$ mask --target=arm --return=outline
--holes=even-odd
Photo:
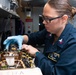
[[[61,54],[59,59],[57,63],[56,61],[56,63],[46,57],[44,57],[46,56],[41,53],[38,54],[35,58],[35,62],[36,66],[40,68],[43,74],[44,75],[75,75],[76,73],[76,42],[72,42],[74,43],[71,43],[67,46],[65,48],[60,54]],[[75,40],[74,39],[74,41],[75,41]]]
[[[39,45],[44,44],[47,33],[47,32],[44,28],[44,30],[32,33],[29,35],[28,36],[29,39],[28,40],[27,44],[34,45],[39,44],[41,44]]]
[[[26,43],[28,42],[28,36],[27,35],[23,35],[23,39],[24,37],[23,42]]]
[[[5,48],[7,51],[9,48],[10,44],[12,44],[17,43],[20,50],[21,50],[22,46],[22,43],[32,44],[31,45],[39,43],[43,43],[45,38],[44,38],[46,34],[46,30],[42,30],[44,31],[33,33],[32,33],[29,35],[22,35],[24,36],[20,35],[16,36],[11,36],[6,39],[3,43],[6,47]]]
[[[27,43],[33,45],[31,44],[36,44],[43,43],[47,33],[46,30],[41,30],[43,31],[37,31],[39,32],[32,33],[29,35],[23,35],[23,39],[24,37],[23,42],[23,43]]]

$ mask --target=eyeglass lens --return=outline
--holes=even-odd
[[[51,22],[53,20],[58,19],[56,18],[61,18],[63,16],[59,16],[54,18],[49,18],[42,15],[43,22],[45,20],[47,22]]]

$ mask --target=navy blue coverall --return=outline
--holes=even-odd
[[[38,32],[33,33],[28,36],[29,38],[28,44],[39,44],[43,43],[41,44],[45,43],[44,51],[42,54],[41,52],[36,55],[35,60],[35,65],[40,68],[43,74],[44,75],[76,75],[76,29],[69,23],[68,23],[60,36],[57,41],[53,44],[54,38],[53,34],[50,34],[50,33],[46,31],[46,29],[43,30]]]

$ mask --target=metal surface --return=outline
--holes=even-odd
[[[48,0],[22,0],[22,5],[26,7],[26,6],[39,7],[43,7],[44,5]],[[69,0],[69,1],[71,5],[76,7],[76,0]]]
[[[22,4],[23,6],[27,6],[38,7],[43,7],[44,5],[47,1],[48,0],[22,0]]]

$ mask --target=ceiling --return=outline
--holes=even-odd
[[[36,7],[43,7],[44,5],[47,1],[48,0],[23,0],[22,3],[23,6],[27,6]]]
[[[24,6],[33,7],[43,7],[44,5],[47,1],[48,0],[22,0],[22,6],[26,7]],[[69,0],[71,4],[72,5],[76,7],[76,0]]]

